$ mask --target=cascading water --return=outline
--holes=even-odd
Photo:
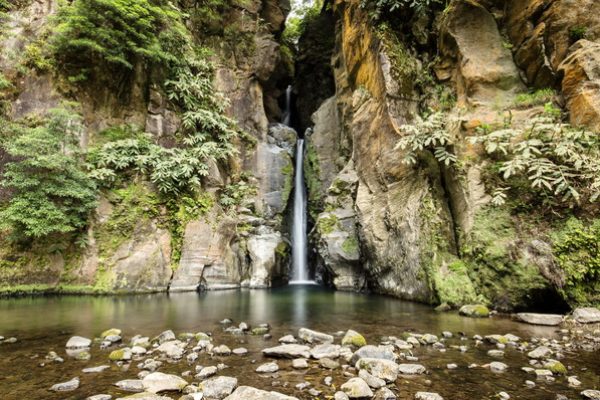
[[[303,166],[304,160],[304,139],[298,137],[296,146],[295,163],[294,193],[293,204],[292,241],[293,274],[291,284],[307,284],[315,282],[309,280],[309,275],[307,259],[307,222],[306,199],[306,188],[304,180]],[[291,85],[286,92],[286,109],[284,114],[283,123],[288,126],[290,125],[292,108],[291,106],[292,90]]]

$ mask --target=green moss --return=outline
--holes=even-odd
[[[282,200],[283,204],[288,204],[293,186],[294,178],[294,168],[290,159],[290,162],[283,167],[281,171],[285,178],[283,188],[281,192],[282,194]]]
[[[554,90],[549,88],[544,89],[540,89],[532,92],[519,94],[515,99],[515,105],[523,108],[541,105],[551,102],[555,94]]]
[[[553,250],[558,264],[564,274],[565,281],[561,291],[566,300],[573,306],[582,305],[600,305],[600,218],[587,223],[575,218],[570,218],[561,229],[552,234]]]
[[[347,253],[352,253],[357,252],[359,248],[359,244],[357,239],[355,236],[351,236],[346,239],[342,244],[342,250]]]
[[[416,83],[422,79],[419,69],[419,64],[417,60],[410,52],[399,38],[391,27],[387,23],[379,24],[378,31],[378,36],[385,48],[385,52],[389,59],[392,67],[391,72],[399,86],[399,92],[404,95],[412,95]]]
[[[489,317],[490,313],[489,309],[485,305],[478,304],[474,305],[466,305],[462,306],[459,312],[462,315],[471,317],[476,318],[485,318]]]
[[[275,252],[279,257],[284,258],[288,256],[288,253],[289,247],[286,243],[282,241],[276,246]]]
[[[336,229],[337,229],[339,225],[339,221],[337,217],[333,214],[329,214],[321,217],[317,221],[317,226],[318,232],[322,235],[327,235],[331,233]]]
[[[123,360],[123,359],[125,355],[125,351],[122,349],[112,351],[109,355],[109,359],[112,361],[118,361]]]
[[[457,260],[448,265],[447,268],[442,268],[434,274],[434,281],[437,295],[440,303],[445,303],[453,306],[457,306],[479,302],[483,300],[476,292],[472,282],[468,275],[468,269],[463,261]]]
[[[570,39],[573,43],[585,38],[587,34],[588,28],[584,26],[574,26],[569,29],[569,37]]]
[[[353,331],[348,331],[344,337],[341,342],[342,346],[353,346],[357,348],[360,348],[367,345],[367,342],[363,335],[357,332]]]
[[[309,141],[308,144],[304,161],[304,172],[308,195],[308,211],[313,219],[317,219],[318,215],[323,209],[323,200],[321,182],[321,172],[318,155],[313,145]]]
[[[551,371],[553,374],[562,375],[566,375],[568,371],[566,367],[560,361],[552,360],[550,361],[544,365],[544,367]]]

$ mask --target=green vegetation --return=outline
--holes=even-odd
[[[526,93],[518,94],[515,100],[515,105],[518,107],[526,108],[534,106],[544,105],[551,101],[555,95],[554,89],[541,89]]]
[[[404,12],[411,11],[417,13],[425,13],[437,4],[441,4],[442,0],[361,0],[360,4],[362,8],[367,10],[370,16],[373,20],[377,21],[396,12]]]
[[[320,217],[317,221],[317,226],[318,232],[322,235],[327,235],[331,233],[338,227],[339,221],[337,217],[333,214],[328,214]]]
[[[569,37],[570,39],[573,43],[585,38],[586,38],[588,28],[584,26],[574,26],[569,29]]]
[[[600,305],[600,220],[596,220],[586,225],[580,219],[570,218],[563,228],[553,234],[553,249],[559,266],[564,274],[564,284],[562,288],[563,295],[571,304]]]
[[[434,283],[437,295],[440,303],[445,303],[452,306],[460,306],[466,304],[479,303],[484,302],[484,299],[478,296],[468,274],[468,269],[463,261],[457,260],[442,268],[434,274]]]
[[[91,77],[109,77],[112,82],[125,71],[131,71],[137,63],[164,65],[177,64],[189,45],[186,30],[181,21],[181,14],[169,2],[161,0],[117,0],[113,1],[95,0],[76,0],[69,2],[62,0],[55,18],[54,35],[50,38],[49,45],[54,59],[59,68],[66,73],[70,81],[77,82],[84,81]]]
[[[39,238],[58,233],[68,233],[80,231],[87,225],[88,215],[96,207],[96,188],[94,183],[86,174],[77,141],[83,128],[79,116],[70,107],[52,110],[45,121],[37,124],[16,123],[8,124],[4,131],[5,139],[2,145],[7,153],[17,160],[7,163],[2,179],[2,186],[12,191],[12,195],[5,208],[0,211],[0,228],[10,230],[15,239],[20,240]]]
[[[359,244],[358,240],[355,236],[351,236],[344,240],[342,244],[342,250],[347,253],[354,253],[359,251]]]
[[[420,73],[419,68],[419,61],[414,57],[406,46],[399,38],[389,23],[382,23],[378,25],[377,34],[385,49],[385,53],[389,57],[392,68],[391,73],[399,87],[400,94],[407,96],[412,96],[415,85],[421,82],[425,74]]]
[[[296,47],[300,39],[304,34],[307,28],[312,22],[318,18],[323,7],[323,0],[317,0],[311,5],[304,5],[299,8],[300,9],[294,10],[294,14],[287,19],[285,29],[282,35],[282,40],[285,45],[292,49]]]

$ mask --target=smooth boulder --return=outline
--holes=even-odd
[[[274,391],[269,392],[246,386],[240,386],[230,395],[225,398],[225,400],[299,400],[295,397],[288,396]]]
[[[160,372],[154,372],[149,374],[142,379],[142,383],[144,391],[152,393],[157,393],[167,391],[182,391],[188,384],[188,382],[176,375],[162,373]]]
[[[528,313],[516,313],[516,319],[522,322],[534,325],[552,326],[556,326],[560,325],[563,321],[564,316],[557,314],[550,314]]]
[[[274,347],[265,349],[262,351],[266,356],[282,358],[311,358],[310,349],[308,346],[295,344],[286,344]]]

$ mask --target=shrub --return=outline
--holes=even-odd
[[[2,186],[12,191],[12,195],[6,207],[0,211],[0,228],[10,229],[16,239],[40,238],[57,233],[66,233],[78,231],[86,226],[88,213],[96,207],[96,189],[94,183],[87,175],[83,168],[77,143],[78,136],[81,132],[80,118],[69,109],[63,108],[50,111],[47,121],[40,125],[31,127],[19,124],[13,124],[8,128],[11,138],[3,144],[5,151],[17,161],[7,163],[2,179]]]
[[[386,16],[397,11],[412,11],[416,13],[425,13],[437,3],[437,4],[441,3],[441,0],[361,0],[360,4],[362,8],[367,10],[372,19],[377,20],[381,19],[382,16]]]
[[[527,93],[523,93],[516,96],[515,103],[516,106],[525,108],[535,106],[547,104],[549,102],[551,102],[553,97],[554,97],[555,93],[552,89],[542,89]]]

